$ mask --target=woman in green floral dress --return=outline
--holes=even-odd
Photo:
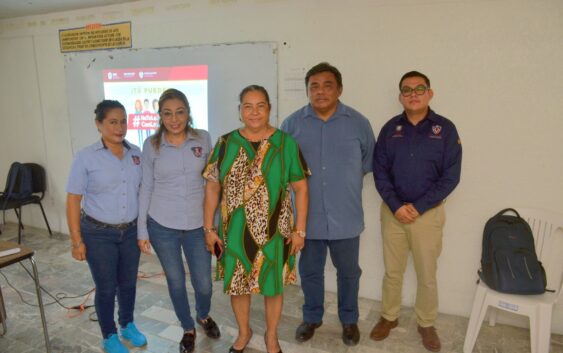
[[[220,137],[212,152],[203,174],[207,180],[204,205],[204,226],[208,250],[213,251],[216,246],[223,250],[218,265],[218,275],[224,279],[224,291],[231,296],[231,303],[239,328],[239,334],[229,352],[234,353],[242,352],[252,336],[249,320],[251,294],[263,294],[265,301],[266,331],[264,337],[268,352],[281,352],[277,336],[277,328],[282,311],[284,285],[294,283],[296,278],[295,263],[295,254],[304,247],[308,199],[306,178],[309,172],[298,146],[293,137],[269,125],[270,102],[267,91],[261,86],[251,85],[241,91],[239,110],[243,127]],[[214,225],[214,215],[220,201],[221,222],[216,229]],[[295,223],[291,198],[291,189],[295,195]]]

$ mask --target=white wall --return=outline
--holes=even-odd
[[[306,102],[305,92],[294,91],[306,70],[320,61],[328,61],[340,68],[344,78],[343,101],[367,115],[377,133],[384,122],[401,110],[397,97],[397,81],[404,72],[416,69],[429,75],[435,92],[432,108],[455,121],[462,138],[464,150],[462,181],[446,204],[448,218],[439,270],[440,312],[469,316],[480,254],[482,228],[486,220],[501,208],[508,206],[532,206],[563,212],[562,200],[563,150],[561,143],[563,100],[563,2],[559,0],[378,0],[337,1],[333,0],[241,0],[145,1],[101,8],[0,21],[0,104],[2,108],[0,135],[0,176],[5,175],[12,160],[39,162],[47,167],[50,187],[45,206],[54,230],[67,232],[64,217],[65,182],[72,158],[70,144],[63,57],[58,48],[58,30],[93,23],[132,22],[134,48],[141,48],[252,41],[277,41],[279,46],[279,121]],[[383,270],[378,212],[380,201],[370,176],[365,178],[364,203],[367,227],[362,239],[361,264],[364,271],[361,284],[361,296],[380,299]],[[410,266],[405,279],[404,303],[412,306],[416,289],[413,271]],[[563,333],[563,304],[559,304],[553,318],[553,332]],[[24,222],[43,227],[39,211],[24,209]],[[327,269],[328,288],[335,289],[334,269]],[[84,115],[92,116],[93,107],[84,107]]]

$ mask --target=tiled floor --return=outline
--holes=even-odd
[[[385,341],[376,342],[369,339],[369,332],[379,316],[380,301],[360,299],[360,318],[359,325],[362,336],[359,345],[352,347],[345,346],[340,339],[341,329],[336,313],[336,295],[326,292],[326,312],[323,326],[317,330],[313,339],[301,345],[293,339],[295,330],[301,319],[302,294],[298,286],[291,286],[286,289],[282,320],[279,331],[281,347],[285,353],[369,353],[399,352],[406,353],[427,352],[422,346],[416,328],[416,322],[412,309],[404,308],[399,325]],[[24,299],[30,303],[36,300],[33,282],[19,265],[12,265],[1,270],[0,284],[7,309],[8,333],[0,339],[0,352],[19,353],[35,353],[44,352],[44,344],[38,308],[24,304],[15,291],[9,287],[7,280],[22,293]],[[62,292],[71,297],[87,292],[93,285],[87,265],[73,260],[68,249],[68,236],[58,234],[50,239],[46,231],[25,227],[24,244],[35,249],[42,286],[54,296]],[[159,276],[139,280],[137,293],[136,324],[148,337],[148,345],[142,349],[131,349],[131,352],[158,353],[178,352],[178,342],[182,333],[170,303],[164,278]],[[98,324],[88,319],[94,308],[87,309],[82,315],[75,311],[69,311],[56,304],[48,304],[46,310],[50,339],[54,353],[86,353],[101,352],[99,345],[101,337]],[[212,315],[221,328],[222,336],[219,340],[208,339],[198,327],[196,353],[226,353],[237,332],[228,296],[221,293],[221,283],[215,281],[212,311]],[[528,330],[501,325],[490,327],[484,324],[473,352],[509,353],[530,352],[529,334]],[[461,352],[468,320],[462,317],[441,314],[436,325],[442,341],[442,352]],[[245,353],[266,352],[262,337],[264,330],[263,305],[261,296],[254,296],[252,308],[252,326],[255,333]],[[140,270],[146,275],[159,274],[161,269],[156,256],[142,255]],[[563,353],[563,336],[552,335],[551,353]],[[0,240],[16,240],[16,228],[14,224],[7,224]],[[62,301],[68,306],[79,305],[83,299],[67,299]],[[193,293],[188,285],[191,306],[193,309]],[[44,294],[44,303],[52,303],[53,299]]]

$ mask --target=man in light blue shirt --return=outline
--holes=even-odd
[[[314,330],[321,326],[324,312],[324,270],[328,248],[333,263],[337,270],[338,312],[343,328],[342,339],[346,345],[356,345],[361,337],[357,326],[358,316],[358,295],[361,272],[358,261],[359,253],[359,236],[364,229],[362,202],[363,176],[370,172],[375,140],[370,123],[363,115],[338,101],[343,89],[341,75],[337,68],[327,63],[320,63],[307,72],[305,80],[309,104],[290,115],[281,125],[281,129],[292,135],[298,142],[312,174],[308,179],[309,191],[309,204],[306,241],[299,262],[299,270],[305,301],[303,308],[303,322],[296,330],[296,340],[303,342],[309,340],[314,334]]]

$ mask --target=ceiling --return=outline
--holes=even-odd
[[[139,0],[0,0],[0,20],[5,19],[35,15],[39,15],[51,13],[82,9],[129,2],[137,1]]]

